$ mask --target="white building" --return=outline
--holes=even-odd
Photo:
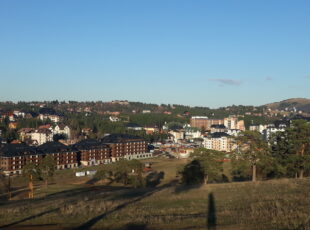
[[[236,147],[236,146],[233,141],[233,140],[228,134],[224,133],[214,133],[209,136],[204,138],[203,145],[206,149],[221,151],[226,152],[232,152]]]
[[[261,133],[263,133],[264,130],[267,129],[267,125],[263,125],[259,124],[261,125],[250,125],[249,130],[252,131],[257,131]]]
[[[56,115],[42,114],[40,114],[39,117],[39,119],[43,121],[43,120],[50,119],[52,122],[57,123],[60,121],[60,116]]]
[[[58,124],[60,125],[56,125],[53,130],[53,134],[55,135],[56,134],[61,134],[65,135],[69,140],[71,137],[71,130],[68,126],[63,124]]]
[[[202,138],[201,131],[199,129],[195,128],[186,127],[185,130],[185,139],[189,139]]]
[[[34,130],[36,131],[31,132],[30,137],[31,135],[31,140],[35,141],[39,144],[37,145],[41,145],[47,142],[53,141],[53,135],[52,131],[51,131],[48,129],[37,129],[39,130]]]
[[[117,117],[115,116],[110,116],[109,118],[111,122],[117,122],[121,120]]]
[[[278,132],[284,132],[287,126],[284,124],[280,124],[277,128],[275,125],[271,124],[264,130],[263,129],[263,134],[266,141],[270,140],[271,135]]]
[[[185,135],[183,134],[185,134],[183,130],[172,130],[168,132],[170,133],[168,134],[171,134],[173,136],[174,142],[178,142],[179,140],[183,140]]]
[[[229,129],[229,131],[228,129],[226,133],[231,136],[235,136],[234,137],[238,136],[241,131],[242,130],[236,129]]]

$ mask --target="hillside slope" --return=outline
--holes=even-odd
[[[290,110],[294,108],[294,107],[298,110],[300,110],[304,112],[310,113],[310,99],[304,98],[291,98],[293,99],[289,99],[278,102],[268,104],[264,105],[268,107],[268,108],[275,109],[283,110],[287,108]]]

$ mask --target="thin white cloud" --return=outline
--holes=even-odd
[[[305,76],[306,79],[310,79],[310,74],[309,76]]]
[[[265,79],[266,81],[270,81],[274,79],[271,77],[266,77]]]
[[[225,85],[227,85],[238,86],[242,84],[242,81],[233,79],[223,78],[213,78],[208,80],[218,82]]]

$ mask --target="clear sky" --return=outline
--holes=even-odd
[[[225,0],[190,0],[89,0],[35,0],[0,0],[0,101],[9,100],[101,100],[106,101],[120,99],[135,101],[158,103],[172,103],[216,107],[235,104],[258,105],[295,97],[310,97],[310,0],[303,0]]]

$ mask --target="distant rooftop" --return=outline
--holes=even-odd
[[[137,136],[126,134],[111,134],[107,136],[106,136],[101,139],[101,142],[106,143],[116,143],[120,142],[131,141],[142,140],[142,138]]]

